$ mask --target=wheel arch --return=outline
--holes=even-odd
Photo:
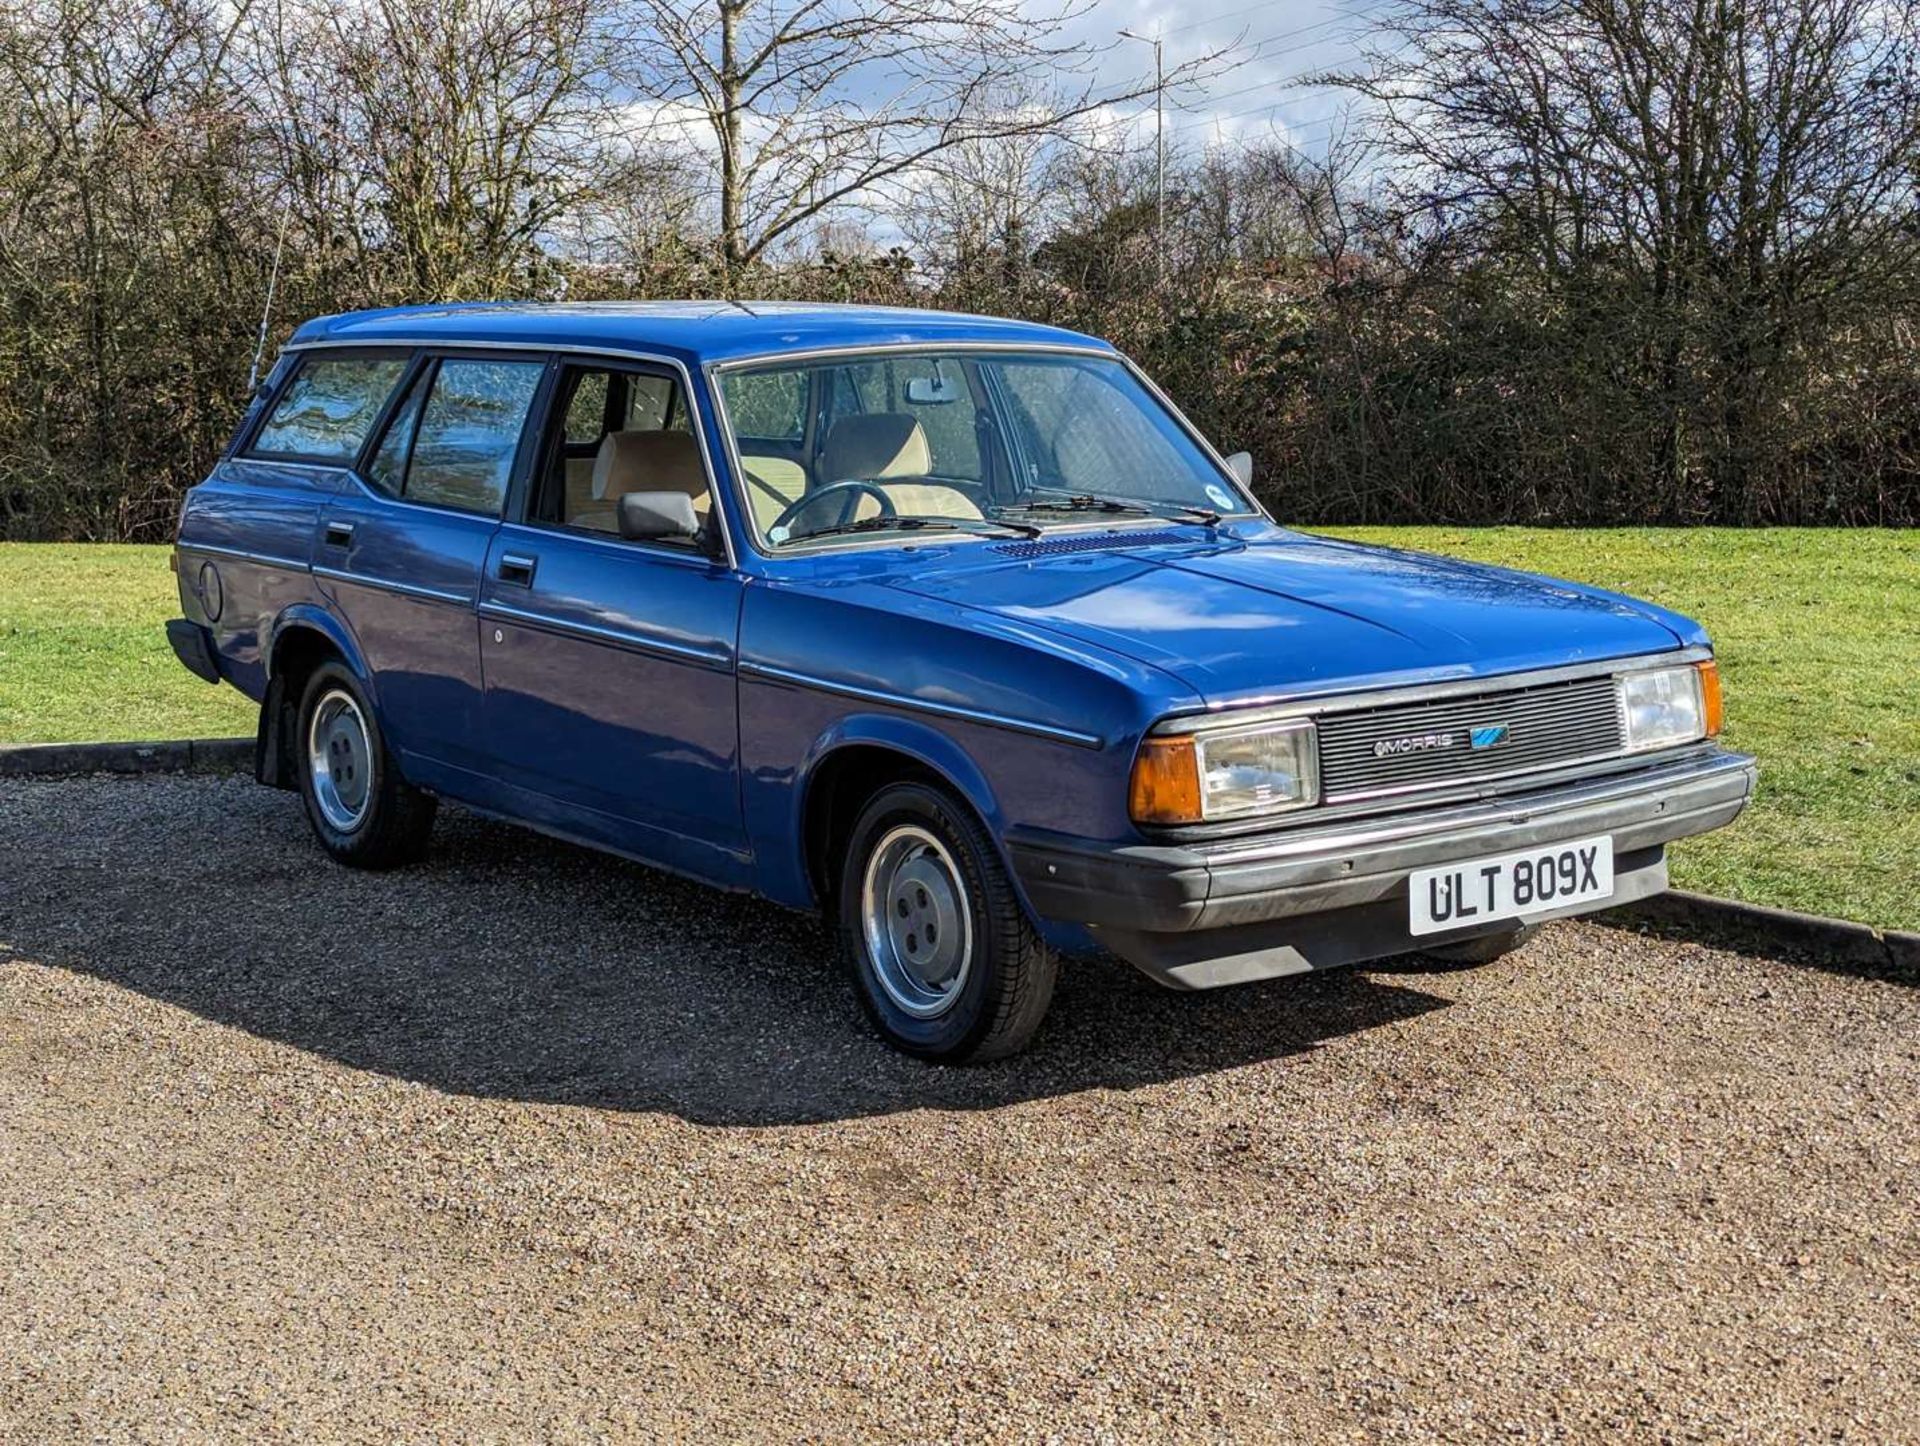
[[[264,653],[268,680],[261,706],[256,745],[256,778],[265,785],[290,789],[296,787],[298,761],[294,756],[297,715],[307,676],[324,661],[338,660],[354,675],[372,705],[378,707],[371,674],[354,639],[339,618],[321,608],[303,604],[288,608],[276,618]]]
[[[289,667],[302,663],[311,668],[314,655],[334,654],[346,665],[371,699],[375,692],[372,676],[359,647],[346,625],[333,613],[310,604],[297,604],[283,611],[275,620],[268,645],[265,651],[269,681],[282,677]]]
[[[825,911],[832,906],[840,857],[860,809],[881,787],[916,779],[940,786],[970,808],[982,823],[1030,918],[1034,912],[1021,889],[1003,840],[1001,811],[990,782],[971,756],[948,736],[927,724],[873,713],[845,717],[817,741],[802,762],[795,786],[794,834],[801,852],[800,864],[816,905]]]

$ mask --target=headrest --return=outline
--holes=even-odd
[[[610,432],[602,440],[594,461],[591,486],[594,498],[615,502],[628,492],[678,490],[696,499],[706,497],[708,486],[697,442],[691,434],[678,431],[645,430]]]
[[[816,479],[823,485],[850,479],[875,480],[926,476],[931,469],[930,451],[924,430],[916,419],[896,412],[845,416],[832,427],[821,453]]]

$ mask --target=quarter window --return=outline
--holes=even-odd
[[[368,466],[368,478],[380,489],[396,496],[402,493],[407,465],[427,388],[432,375],[430,368],[422,372],[411,388],[408,396],[386,431]]]
[[[604,432],[609,388],[609,373],[605,371],[586,371],[579,374],[565,414],[564,434],[567,444],[596,444]]]
[[[346,463],[356,457],[406,366],[404,358],[392,356],[317,357],[303,363],[280,396],[255,439],[252,450],[261,453],[318,458]]]

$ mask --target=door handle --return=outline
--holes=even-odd
[[[531,587],[538,559],[527,555],[509,553],[501,555],[497,575],[502,582]]]
[[[350,522],[327,522],[325,530],[325,544],[330,547],[345,548],[350,545],[354,532],[354,525]]]

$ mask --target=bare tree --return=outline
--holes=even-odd
[[[1036,10],[1019,0],[632,0],[631,61],[636,83],[652,104],[651,124],[692,128],[712,159],[716,222],[725,271],[730,279],[824,212],[898,182],[958,148],[998,139],[1037,135],[1105,106],[1125,104],[1155,90],[1153,81],[1102,90],[1088,76],[1097,50],[1068,39],[1067,26],[1085,7],[1077,0],[1055,10]],[[1222,56],[1210,53],[1170,72],[1165,83],[1175,88],[1221,68]]]
[[[30,514],[33,528],[57,527],[81,536],[124,536],[167,516],[181,479],[208,456],[231,421],[225,400],[235,378],[222,353],[229,298],[252,272],[254,236],[235,203],[229,179],[244,153],[244,135],[233,125],[222,60],[243,9],[190,0],[41,0],[0,8],[0,299],[8,320],[0,334],[0,434],[8,439],[0,466],[0,531],[8,514]],[[167,437],[168,454],[155,460],[142,444],[157,433]]]
[[[548,229],[588,199],[616,167],[599,65],[597,0],[373,0],[349,5],[327,0],[262,0],[247,38],[267,129],[280,140],[279,164],[306,236],[324,249],[349,250],[359,271],[383,273],[402,296],[422,299],[528,293],[541,288]]]
[[[1805,355],[1885,308],[1891,291],[1910,289],[1920,255],[1920,229],[1913,224],[1920,149],[1920,91],[1915,88],[1915,0],[1403,0],[1369,69],[1343,81],[1378,104],[1384,140],[1399,166],[1401,212],[1448,231],[1458,251],[1526,267],[1530,284],[1581,306],[1612,329],[1605,344],[1618,363],[1636,367],[1658,399],[1657,464],[1675,503],[1691,488],[1692,428],[1710,428],[1717,462],[1707,483],[1737,515],[1748,510],[1749,462],[1806,374]]]
[[[1018,296],[1027,286],[1031,253],[1060,215],[1061,188],[1052,183],[1063,154],[1083,139],[1057,129],[968,138],[950,147],[915,169],[912,185],[901,187],[893,208],[915,251],[931,260],[930,275],[964,306],[1007,294]]]

